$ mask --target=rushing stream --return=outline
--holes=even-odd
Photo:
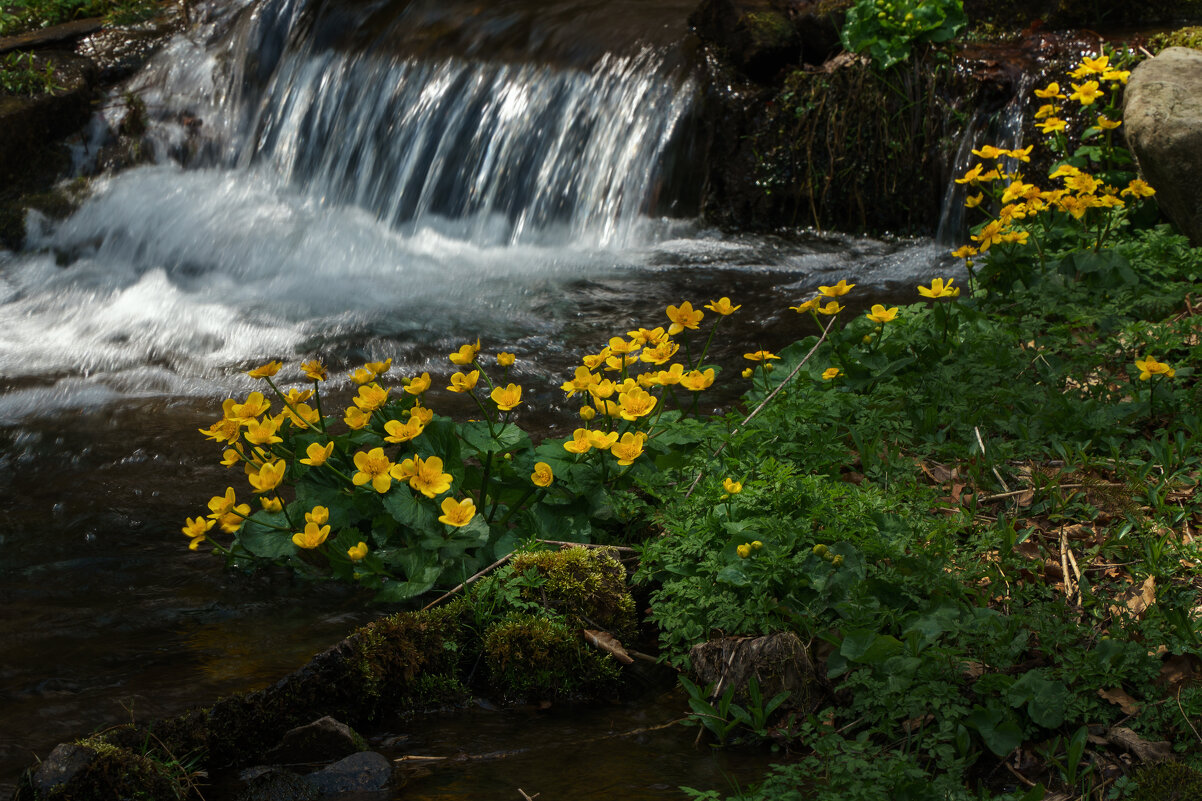
[[[265,0],[194,8],[199,23],[172,41],[129,85],[148,101],[152,163],[94,180],[83,207],[60,224],[33,217],[25,252],[0,252],[0,604],[0,797],[8,794],[18,772],[59,741],[134,717],[144,719],[271,682],[373,615],[366,598],[350,590],[301,584],[275,574],[231,574],[212,556],[188,551],[179,526],[229,480],[196,429],[217,417],[220,399],[251,386],[241,371],[265,360],[321,357],[335,370],[390,356],[401,374],[450,375],[445,354],[479,335],[487,352],[514,351],[528,398],[524,423],[541,431],[563,426],[570,412],[556,387],[583,352],[638,325],[663,325],[666,304],[729,297],[742,304],[717,355],[733,382],[742,351],[778,347],[808,333],[808,322],[787,309],[822,283],[845,277],[881,297],[947,270],[941,246],[825,236],[786,239],[722,236],[694,220],[697,94],[684,23],[693,2],[510,2],[475,5],[453,0],[341,3]],[[692,749],[692,734],[674,727],[668,737],[683,767],[621,785],[624,798],[658,798],[677,783],[723,788],[722,769]],[[444,788],[426,798],[473,797],[471,789]],[[566,739],[565,728],[538,729],[543,740]],[[79,152],[81,164],[95,155],[95,138]]]

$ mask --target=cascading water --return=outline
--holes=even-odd
[[[265,0],[244,6],[195,6],[198,26],[176,37],[127,87],[144,98],[153,120],[146,143],[153,163],[93,180],[87,201],[64,222],[32,217],[24,252],[0,252],[0,597],[13,614],[0,620],[0,639],[11,648],[0,676],[0,796],[19,770],[55,743],[128,718],[129,698],[141,719],[278,677],[368,612],[361,600],[230,576],[211,556],[187,551],[179,526],[232,478],[194,430],[214,418],[217,398],[251,388],[241,369],[268,360],[321,356],[333,370],[391,356],[395,372],[449,375],[445,353],[481,335],[486,347],[518,353],[515,377],[528,388],[530,423],[563,406],[557,385],[579,355],[636,326],[663,324],[666,304],[728,297],[743,305],[710,355],[734,362],[745,349],[776,348],[807,333],[807,321],[786,309],[821,283],[845,277],[882,292],[930,278],[942,247],[843,238],[729,237],[700,228],[686,204],[694,87],[680,47],[693,0],[565,0],[476,4],[450,0],[310,4],[302,0]]]

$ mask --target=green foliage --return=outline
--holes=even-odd
[[[848,11],[841,37],[844,48],[852,52],[867,52],[878,68],[885,70],[909,58],[913,47],[922,44],[944,44],[956,36],[968,25],[961,0],[858,0]]]
[[[0,6],[0,36],[7,36],[85,18],[103,17],[111,23],[126,24],[144,19],[153,14],[158,8],[158,3],[153,0],[11,0]]]
[[[40,94],[53,93],[61,88],[56,82],[52,63],[46,61],[41,65],[33,53],[16,51],[0,57],[0,93],[34,96]]]
[[[750,676],[747,683],[748,700],[746,707],[734,702],[736,687],[732,682],[721,695],[715,695],[713,684],[701,688],[683,675],[679,681],[689,695],[689,706],[693,710],[684,723],[703,727],[713,735],[719,747],[727,744],[733,732],[740,727],[744,727],[750,737],[762,740],[768,738],[768,722],[776,710],[789,698],[790,692],[782,691],[765,701],[756,677]]]

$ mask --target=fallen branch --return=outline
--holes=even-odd
[[[425,606],[421,611],[425,611],[433,607],[462,590],[474,581],[502,565],[511,558],[512,554],[507,554],[490,565],[486,567],[474,575]]]

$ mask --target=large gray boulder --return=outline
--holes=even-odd
[[[1124,100],[1124,125],[1128,144],[1146,181],[1157,191],[1156,197],[1163,213],[1189,237],[1195,246],[1202,246],[1202,51],[1181,47],[1171,47],[1137,66],[1130,77]]]

